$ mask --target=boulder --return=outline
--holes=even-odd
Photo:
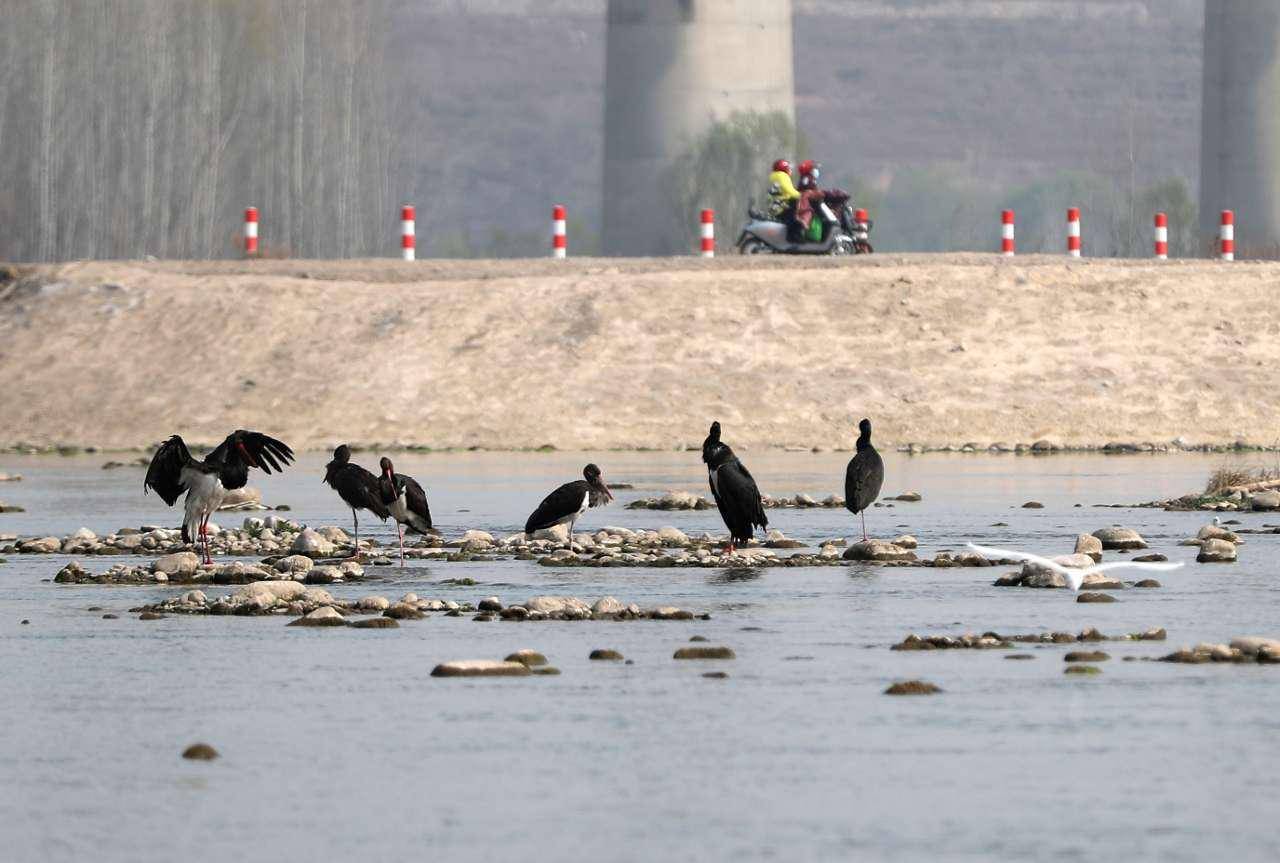
[[[254,509],[262,508],[261,502],[262,496],[260,490],[246,486],[241,488],[228,491],[225,496],[219,509],[223,510]]]
[[[1240,544],[1240,537],[1232,531],[1217,525],[1210,524],[1202,527],[1197,533],[1196,539],[1202,541],[1209,539],[1220,539],[1235,544]]]
[[[190,576],[195,574],[200,564],[200,558],[193,552],[180,552],[157,558],[152,564],[152,572],[163,573],[168,576]]]
[[[674,652],[673,659],[680,660],[728,660],[737,658],[734,652],[730,647],[720,646],[697,645],[679,648]]]
[[[199,760],[208,761],[213,760],[219,757],[219,753],[210,745],[203,743],[196,743],[187,747],[182,753],[182,758],[190,760]]]
[[[535,541],[539,540],[551,542],[562,545],[568,541],[568,535],[569,529],[567,524],[562,524],[535,531],[530,538]]]
[[[592,605],[591,610],[593,614],[599,615],[616,614],[621,613],[625,610],[625,606],[618,600],[610,595],[599,599]]]
[[[589,660],[602,661],[622,661],[624,658],[620,652],[610,649],[594,649],[589,655]]]
[[[1246,656],[1256,657],[1263,653],[1267,653],[1280,658],[1280,640],[1254,636],[1234,638],[1230,643],[1230,647],[1238,650]]]
[[[307,528],[300,532],[294,539],[290,547],[292,552],[311,557],[323,557],[332,556],[336,550],[334,543],[313,529]]]
[[[1122,527],[1112,526],[1095,531],[1092,535],[1099,540],[1104,550],[1117,550],[1144,549],[1148,547],[1144,539],[1134,530]]]
[[[919,695],[934,694],[942,692],[939,687],[926,681],[912,680],[894,683],[885,690],[885,694],[894,695]]]
[[[591,607],[581,600],[575,597],[553,596],[534,596],[522,604],[530,612],[541,612],[545,614],[551,614],[570,611],[591,612]]]
[[[391,604],[387,598],[380,596],[374,595],[360,598],[355,604],[357,609],[368,611],[385,611]]]
[[[669,546],[682,547],[687,546],[690,542],[689,537],[682,531],[677,528],[670,526],[665,526],[658,529],[658,537],[664,546]]]
[[[1222,539],[1207,539],[1201,543],[1200,550],[1197,556],[1197,562],[1205,563],[1212,562],[1235,562],[1237,558],[1237,552],[1235,544]]]
[[[344,545],[351,544],[352,538],[342,528],[335,526],[326,526],[318,529],[318,533],[323,537],[336,545]],[[278,522],[279,527],[288,523],[286,522]]]
[[[918,502],[922,500],[922,495],[918,492],[910,491],[908,492],[902,493],[892,498],[892,500],[904,502]]]
[[[1090,534],[1079,534],[1076,540],[1074,549],[1074,553],[1078,555],[1082,554],[1090,557],[1095,564],[1101,562],[1103,550],[1102,541],[1097,537]]]
[[[1270,490],[1252,492],[1248,497],[1251,507],[1255,510],[1275,510],[1280,509],[1280,491]]]
[[[459,540],[464,545],[471,543],[487,545],[493,545],[495,541],[494,537],[488,532],[480,530],[467,530]]]
[[[907,534],[903,534],[891,541],[893,545],[897,546],[902,549],[913,550],[918,548],[918,541],[915,536]]]
[[[406,619],[415,620],[425,618],[425,613],[418,608],[416,604],[410,604],[402,602],[389,605],[383,612],[383,616],[394,619]]]
[[[400,627],[398,622],[394,619],[383,616],[363,619],[354,621],[349,625],[353,628],[367,628],[372,629],[385,628],[387,629]]]
[[[531,673],[529,667],[521,662],[511,661],[476,660],[458,660],[439,664],[431,671],[431,676],[436,677],[511,676],[527,676]]]
[[[523,664],[528,667],[543,666],[548,664],[547,658],[540,652],[530,649],[523,649],[506,656],[504,662],[515,662]]]
[[[290,580],[273,580],[271,581],[256,581],[243,586],[236,592],[236,596],[247,598],[257,595],[268,595],[279,601],[288,602],[303,598],[306,592],[304,585],[298,582]]]
[[[275,562],[274,567],[277,572],[292,574],[305,574],[313,568],[314,564],[313,560],[308,556],[301,554],[294,554],[280,558]]]
[[[843,559],[859,561],[914,561],[918,559],[914,553],[884,540],[870,539],[853,543],[848,546],[843,554]]]
[[[331,605],[335,603],[335,598],[327,591],[321,588],[313,587],[308,587],[304,591],[300,599],[305,603],[311,605]]]
[[[328,606],[323,606],[302,617],[290,622],[288,626],[312,626],[316,627],[339,626],[344,626],[347,622],[345,618],[333,608]]]
[[[50,536],[22,541],[18,543],[18,550],[23,553],[55,553],[61,550],[62,541],[59,538]]]

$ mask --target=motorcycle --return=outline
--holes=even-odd
[[[815,209],[815,215],[823,220],[828,227],[823,240],[794,242],[788,235],[787,225],[758,210],[751,204],[748,208],[748,221],[743,227],[735,244],[740,254],[790,254],[841,255],[870,253],[872,248],[869,242],[870,221],[858,221],[854,210],[847,202],[849,196],[843,195],[844,204],[837,203],[840,213],[838,217],[828,202],[832,200],[831,195]]]

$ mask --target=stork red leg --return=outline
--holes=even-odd
[[[397,522],[397,530],[399,542],[400,556],[400,564],[403,568],[404,562],[403,527]]]
[[[862,524],[863,540],[864,542],[868,539],[865,527],[865,511],[860,513]]]

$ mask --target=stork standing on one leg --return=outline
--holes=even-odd
[[[856,445],[856,453],[847,466],[845,485],[846,507],[852,514],[860,514],[862,521],[863,541],[867,540],[865,524],[865,509],[873,503],[879,496],[884,481],[884,467],[882,458],[871,442],[871,422],[864,418],[859,423],[859,435]]]
[[[707,466],[710,488],[725,525],[730,529],[730,539],[725,551],[733,554],[737,542],[747,542],[752,539],[755,527],[765,530],[768,525],[760,493],[753,477],[727,444],[721,442],[721,427],[717,420],[711,426],[702,448],[702,459]]]
[[[236,430],[202,460],[195,459],[180,436],[174,435],[162,444],[153,457],[144,480],[144,491],[155,490],[170,507],[185,490],[186,496],[182,535],[183,542],[201,542],[205,564],[211,563],[207,529],[209,516],[220,507],[227,492],[247,485],[249,468],[259,468],[268,474],[280,471],[293,460],[293,451],[279,440],[254,431]]]
[[[402,567],[404,560],[404,533],[402,526],[422,535],[435,534],[425,493],[415,478],[395,472],[393,464],[389,458],[383,456],[380,461],[381,474],[378,480],[379,497],[396,523],[400,550],[400,562]]]
[[[583,472],[584,479],[563,484],[548,495],[528,518],[525,528],[526,535],[531,535],[538,530],[546,529],[562,524],[568,524],[568,548],[573,549],[573,527],[576,520],[590,508],[607,504],[614,498],[602,478],[600,467],[592,463],[585,466]]]
[[[340,497],[352,510],[354,526],[354,556],[358,559],[360,555],[358,535],[358,510],[363,509],[370,511],[384,521],[390,516],[389,508],[383,503],[379,490],[377,477],[363,467],[350,462],[350,447],[343,443],[334,450],[333,459],[327,464],[324,481],[337,491]]]

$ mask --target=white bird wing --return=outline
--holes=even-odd
[[[1038,564],[1064,576],[1070,588],[1074,591],[1078,591],[1082,584],[1085,574],[1091,570],[1074,569],[1065,567],[1051,559],[1028,553],[1011,550],[984,547],[969,543],[968,547],[972,550],[987,557],[1002,557],[1022,560]]]

